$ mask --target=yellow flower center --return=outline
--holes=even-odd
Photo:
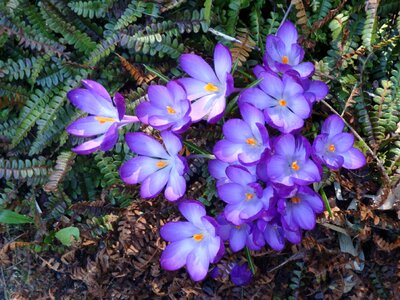
[[[279,100],[279,105],[283,107],[285,107],[287,104],[286,100],[282,99]]]
[[[194,233],[193,238],[195,241],[199,241],[203,240],[204,236],[203,234],[195,234]]]
[[[288,64],[289,60],[288,56],[282,56],[281,62],[284,64]]]
[[[209,92],[215,92],[219,91],[219,88],[213,84],[212,83],[208,83],[208,84],[204,86],[204,89]]]
[[[163,168],[168,165],[168,162],[164,161],[165,160],[161,160],[157,162],[156,165],[157,167],[161,169],[162,168]]]
[[[301,168],[300,167],[297,163],[297,161],[295,161],[291,164],[291,168],[295,171],[297,171]]]
[[[336,148],[335,148],[334,144],[330,144],[328,148],[329,151],[331,152],[335,152]]]
[[[247,138],[246,141],[247,144],[254,146],[258,143],[257,142],[254,138]]]
[[[101,124],[103,124],[107,122],[116,122],[116,119],[108,117],[104,117],[96,116],[95,119],[97,121]]]
[[[247,201],[252,200],[254,198],[254,194],[250,193],[246,193],[245,196]]]
[[[239,230],[240,228],[241,230],[241,225],[236,225],[235,228]]]
[[[172,107],[168,106],[166,106],[167,110],[168,113],[171,114],[175,114],[176,112]]]
[[[291,200],[292,203],[296,204],[300,203],[301,199],[298,197],[292,197]]]

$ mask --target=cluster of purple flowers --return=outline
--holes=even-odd
[[[310,116],[313,104],[328,95],[328,86],[324,83],[310,78],[314,71],[313,63],[303,61],[304,51],[297,42],[297,31],[292,23],[285,21],[275,36],[268,36],[264,65],[255,67],[254,75],[261,80],[258,86],[242,91],[238,102],[241,118],[228,120],[223,126],[224,138],[216,143],[213,151],[216,159],[209,161],[209,172],[216,180],[218,195],[226,204],[224,211],[215,219],[206,215],[206,210],[200,202],[185,199],[186,183],[184,176],[187,169],[187,159],[180,155],[182,144],[180,135],[188,129],[191,124],[206,119],[210,124],[219,121],[224,114],[227,97],[235,91],[231,73],[232,61],[229,49],[219,43],[214,49],[214,70],[202,57],[192,54],[183,54],[180,59],[180,66],[190,76],[169,82],[166,86],[154,85],[148,88],[148,100],[140,104],[136,110],[137,117],[125,115],[125,102],[118,92],[113,99],[100,84],[89,80],[82,81],[86,89],[74,89],[67,96],[75,106],[92,115],[75,121],[66,129],[70,133],[81,137],[99,136],[73,149],[78,154],[89,154],[99,149],[105,151],[111,149],[117,141],[119,128],[127,124],[139,121],[161,131],[163,145],[154,138],[143,133],[127,133],[125,139],[129,147],[137,156],[124,163],[120,169],[121,178],[128,184],[141,183],[140,193],[143,198],[153,197],[164,191],[165,198],[170,201],[180,200],[178,208],[187,221],[170,222],[162,227],[161,236],[170,243],[161,255],[161,266],[167,270],[176,270],[186,265],[192,280],[203,280],[207,274],[210,263],[217,262],[224,252],[224,241],[229,241],[230,248],[235,252],[247,247],[252,250],[259,250],[267,244],[276,250],[283,250],[286,240],[298,244],[301,240],[302,230],[312,230],[316,223],[316,215],[324,210],[324,206],[320,196],[308,185],[321,181],[322,165],[335,170],[340,168],[357,169],[365,164],[364,155],[354,147],[354,137],[348,133],[343,133],[344,124],[341,118],[335,115],[329,117],[322,126],[321,134],[316,137],[312,145],[299,133],[306,119]],[[267,125],[280,132],[279,136],[270,136]]]

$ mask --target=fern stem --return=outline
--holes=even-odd
[[[248,247],[246,245],[245,250],[246,256],[248,261],[249,267],[253,275],[255,275],[256,272],[255,267],[250,251]]]
[[[235,42],[239,44],[243,44],[243,42],[236,38],[221,32],[216,30],[212,28],[209,28],[208,31],[217,36],[219,36],[223,38],[228,41],[233,42]],[[246,44],[246,46],[254,50],[260,51],[259,47],[253,46]]]
[[[277,30],[278,31],[285,21],[287,19],[288,15],[290,12],[293,5],[293,2],[291,1],[289,6],[285,13],[285,14]]]

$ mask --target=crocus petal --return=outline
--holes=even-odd
[[[265,229],[264,236],[264,237],[266,241],[271,247],[272,248],[277,251],[281,251],[284,247],[285,245],[285,241],[283,237],[283,235],[282,228],[278,227],[280,226],[268,224]]]
[[[113,123],[108,130],[104,135],[104,138],[100,148],[103,151],[107,151],[114,147],[118,139],[118,123]]]
[[[245,143],[247,138],[251,138],[253,135],[251,130],[248,124],[246,124],[243,120],[239,119],[230,119],[224,124],[223,128],[223,132],[226,139],[232,142],[237,143]]]
[[[225,162],[233,163],[234,162],[238,160],[238,157],[239,153],[243,152],[243,145],[241,144],[233,143],[227,140],[219,140],[214,147],[213,152],[216,156],[219,159]]]
[[[170,167],[166,167],[154,173],[149,176],[142,182],[140,190],[141,197],[146,198],[150,198],[155,196],[160,193],[167,183],[170,173]]]
[[[165,192],[165,196],[167,200],[171,201],[175,201],[182,197],[185,193],[186,189],[186,181],[184,177],[178,174],[174,167],[171,171],[170,175]]]
[[[149,156],[157,158],[161,158],[168,159],[169,157],[165,150],[160,143],[158,143],[155,139],[148,135],[138,132],[133,133],[127,133],[125,137],[126,142],[131,150],[136,153],[140,155]]]
[[[126,110],[125,102],[123,96],[119,93],[117,92],[114,97],[114,101],[118,112],[119,120],[122,120],[125,114]]]
[[[292,231],[285,229],[284,231],[284,235],[286,239],[290,242],[294,244],[299,244],[301,241],[301,236],[302,238],[301,231],[301,230]]]
[[[69,91],[67,95],[68,99],[70,100],[72,104],[81,110],[93,115],[105,117],[116,118],[118,117],[117,110],[113,106],[111,102],[102,97],[98,96],[90,91],[85,89],[78,89],[80,88]]]
[[[232,232],[229,240],[230,246],[230,247],[234,253],[243,249],[246,243],[248,233],[247,231],[243,229],[238,229],[240,230],[232,230]]]
[[[180,203],[178,207],[181,213],[187,220],[193,224],[198,227],[203,227],[202,217],[206,215],[206,212],[204,206],[199,202],[197,201],[187,200],[185,201]]]
[[[343,167],[349,169],[356,169],[360,168],[366,164],[366,159],[363,153],[359,150],[353,147],[344,154],[342,154],[342,155],[344,159]]]
[[[174,156],[178,154],[181,151],[182,147],[182,143],[179,137],[173,133],[168,131],[165,131],[161,133],[161,136],[164,142],[166,148],[170,156]]]
[[[247,103],[242,103],[244,104],[240,104],[239,108],[244,121],[251,126],[252,131],[254,132],[258,132],[257,123],[263,125],[265,124],[265,119],[263,114],[260,110],[253,106]]]
[[[224,211],[224,215],[227,220],[235,225],[240,225],[244,223],[245,221],[239,217],[241,212],[244,208],[242,203],[237,204],[229,204],[225,207]]]
[[[225,95],[220,95],[222,96],[216,97],[213,100],[213,104],[208,116],[208,123],[213,124],[214,124],[220,120],[224,113],[226,105],[226,100]]]
[[[259,83],[259,87],[267,94],[279,101],[282,97],[282,95],[284,87],[282,81],[278,76],[273,73],[267,72],[260,74],[260,78],[264,79]]]
[[[274,146],[275,152],[284,157],[289,158],[292,156],[295,151],[296,147],[295,146],[295,140],[294,136],[290,134],[286,134],[279,137],[275,140]]]
[[[172,104],[174,102],[171,95],[168,90],[167,87],[159,85],[151,85],[148,89],[148,97],[151,103],[156,107],[162,109],[166,109],[167,106]]]
[[[145,101],[141,103],[136,107],[136,114],[142,123],[149,124],[149,116],[155,115],[162,114],[162,110],[159,108],[154,106],[151,102]]]
[[[321,179],[320,169],[317,166],[312,160],[308,160],[300,165],[300,167],[299,171],[296,171],[293,176],[295,177],[295,182],[300,185],[305,185],[311,183],[320,181]]]
[[[119,172],[122,179],[125,183],[130,184],[136,184],[142,181],[150,175],[159,170],[157,166],[158,159],[156,159],[144,156],[139,156],[131,159],[124,163],[121,167]]]
[[[213,92],[207,91],[206,91],[205,87],[207,83],[204,82],[200,80],[192,78],[181,78],[177,80],[184,88],[187,94],[187,99],[192,100],[190,101],[203,97],[207,95],[213,94]]]
[[[299,227],[306,230],[310,230],[314,228],[316,223],[316,219],[315,214],[309,205],[305,203],[301,203],[297,204],[294,204],[293,207],[292,215],[293,219]]]
[[[214,51],[214,65],[216,73],[220,82],[225,82],[227,73],[230,73],[232,66],[232,57],[230,52],[228,48],[221,44],[217,44]]]
[[[293,184],[292,178],[289,176],[288,163],[286,159],[280,157],[274,156],[268,161],[266,168],[267,166],[267,175],[268,179],[275,183],[280,183],[288,186],[292,186]]]
[[[208,165],[208,169],[211,176],[217,179],[219,179],[226,178],[227,176],[225,172],[226,168],[230,165],[227,163],[217,159],[212,159],[214,160],[209,160]]]
[[[304,119],[308,118],[310,114],[311,110],[310,106],[308,102],[305,97],[301,94],[297,94],[291,98],[287,105],[290,109],[295,114],[301,118]]]
[[[191,253],[187,256],[187,260],[186,263],[188,272],[192,280],[197,281],[199,281],[205,278],[207,274],[210,262],[208,256],[208,252],[206,246],[200,245],[190,252]]]
[[[308,77],[311,76],[314,71],[314,67],[313,63],[309,62],[304,62],[292,67],[293,69],[293,70],[297,71],[302,78]]]
[[[172,95],[172,96],[176,103],[177,102],[181,100],[187,99],[187,96],[185,91],[183,87],[176,81],[171,81],[167,83],[167,88]]]
[[[242,201],[245,197],[244,188],[240,184],[234,183],[228,183],[218,187],[218,194],[219,196],[224,202],[229,203],[237,203]]]
[[[322,200],[319,194],[315,192],[310,188],[307,186],[303,186],[299,189],[299,193],[301,193],[301,201],[302,201],[306,202],[308,206],[310,206],[315,213],[320,213],[324,211],[324,205]]]
[[[335,147],[335,151],[336,151],[339,153],[347,152],[353,146],[354,142],[354,137],[352,134],[348,133],[339,133],[333,137],[332,141]]]
[[[265,94],[261,89],[254,87],[252,88],[246,89],[241,95],[238,102],[241,103],[248,103],[261,110],[265,109],[268,105],[267,101],[270,97]]]
[[[171,222],[164,225],[160,230],[160,234],[163,239],[170,242],[173,242],[181,240],[188,238],[192,238],[194,234],[198,234],[199,233],[199,229],[189,222],[179,221],[177,222]]]
[[[226,174],[231,181],[235,183],[237,183],[243,186],[248,185],[248,184],[256,181],[256,178],[246,169],[242,167],[238,166],[230,166],[225,170]]]
[[[323,124],[321,131],[322,134],[328,134],[329,136],[333,136],[342,132],[344,128],[344,123],[342,119],[338,116],[336,115],[332,115],[328,117]]]
[[[85,137],[88,137],[96,135],[105,133],[110,127],[113,123],[114,122],[99,122],[96,118],[98,117],[92,116],[87,116],[89,117],[84,117],[77,120],[72,123],[66,128],[67,132],[73,135]]]
[[[244,204],[245,208],[246,209],[241,210],[240,215],[239,215],[242,220],[247,220],[252,218],[258,214],[261,210],[263,207],[263,205],[261,201],[256,200],[254,201],[250,200]]]
[[[285,46],[289,48],[292,44],[297,43],[298,35],[297,31],[294,25],[289,21],[285,21],[279,29],[276,34],[285,44]]]
[[[213,103],[216,96],[216,95],[213,94],[202,97],[191,104],[192,109],[191,110],[190,116],[193,122],[197,122],[204,118],[210,111],[212,108]]]
[[[184,54],[180,56],[180,65],[183,70],[190,76],[196,79],[203,81],[203,82],[215,84],[219,82],[214,72],[208,63],[204,59],[197,55],[191,54]]]
[[[191,238],[187,238],[189,239],[185,239],[171,243],[166,247],[161,256],[160,261],[161,267],[166,270],[173,271],[178,269],[182,267],[186,264],[187,258],[189,254],[196,246],[196,242]]]
[[[110,102],[111,104],[111,98],[109,94],[105,88],[102,85],[95,81],[86,79],[87,80],[81,80],[82,83],[85,87],[87,89],[90,91],[99,95]]]
[[[101,135],[101,136],[86,142],[72,149],[75,153],[82,155],[87,155],[92,153],[99,149],[101,144],[102,143],[104,139],[104,135]]]
[[[322,99],[328,94],[329,90],[329,88],[324,82],[316,80],[312,80],[308,89],[307,92],[314,94],[317,101]]]

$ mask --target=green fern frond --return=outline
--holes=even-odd
[[[57,190],[58,186],[62,181],[71,167],[73,163],[76,156],[77,155],[73,152],[69,151],[64,151],[59,154],[57,158],[55,167],[54,168],[49,177],[48,181],[43,188],[46,192],[53,192]]]
[[[379,2],[379,1],[374,0],[370,0],[366,2],[366,16],[363,29],[362,36],[363,45],[368,49],[371,49],[371,46],[374,42],[376,37],[377,25],[377,13]]]
[[[118,20],[114,27],[115,31],[122,29],[133,23],[139,18],[143,16],[143,14],[150,15],[155,18],[158,17],[158,13],[159,7],[154,3],[145,2],[139,1],[132,1],[125,10],[122,15]]]
[[[116,1],[112,0],[94,0],[90,1],[85,1],[69,2],[68,5],[76,14],[81,16],[85,18],[88,17],[89,19],[93,19],[94,17],[99,18],[101,18],[105,16],[107,12],[113,4]]]
[[[46,177],[51,169],[49,161],[42,157],[37,158],[39,159],[33,158],[32,160],[26,159],[27,160],[15,159],[6,159],[0,158],[0,178],[4,178],[7,180],[13,180],[11,179],[20,180],[26,180],[32,177]]]

